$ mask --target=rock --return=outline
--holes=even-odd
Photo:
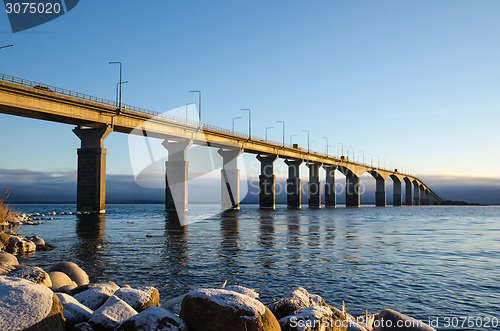
[[[104,283],[91,283],[80,286],[77,287],[68,292],[69,295],[73,296],[75,295],[91,288],[97,287],[99,286],[104,287],[108,287],[114,291],[116,291],[121,288],[113,282],[111,280],[110,282]]]
[[[47,245],[37,245],[36,249],[39,251],[49,251],[55,248],[56,246],[49,244],[45,244]]]
[[[238,331],[242,330],[253,331],[263,330],[270,331],[279,331],[280,327],[278,322],[269,309],[260,302],[248,296],[235,292],[222,289],[200,289],[189,292],[182,300],[180,316],[188,325],[191,331],[214,331],[218,330],[233,331]]]
[[[159,294],[158,290],[153,287],[145,287],[147,286],[136,289],[128,288],[122,288],[117,290],[114,295],[121,299],[131,306],[138,312],[140,312],[150,307],[157,307],[159,304]]]
[[[348,323],[341,314],[339,314],[328,307],[324,306],[310,306],[312,307],[301,308],[296,314],[287,316],[280,319],[279,322],[282,331],[293,331],[297,330],[306,331],[345,331]]]
[[[66,285],[58,288],[55,292],[69,294],[67,293],[77,287],[77,284],[74,282],[73,281],[71,285]]]
[[[413,318],[400,313],[391,309],[385,309],[376,316],[373,325],[373,331],[436,331],[435,329],[425,324],[421,321],[417,320]]]
[[[93,311],[79,302],[71,296],[63,293],[56,293],[56,294],[60,301],[63,307],[64,315],[67,321],[67,325],[71,326],[80,323],[88,321],[93,313]]]
[[[55,331],[64,330],[64,321],[62,305],[56,295],[48,288],[44,286],[38,285],[28,280],[15,277],[10,277],[0,276],[0,330],[4,331],[15,330],[28,330],[32,331],[53,330]]]
[[[173,312],[178,315],[180,314],[181,308],[181,303],[185,296],[185,294],[171,299],[170,299],[161,306]]]
[[[0,275],[6,275],[13,271],[14,270],[16,270],[16,267],[13,265],[0,263]]]
[[[42,269],[38,267],[34,266],[30,266],[10,272],[8,276],[13,277],[23,278],[33,282],[37,284],[45,286],[51,289],[52,283],[50,276]]]
[[[85,322],[81,323],[79,323],[73,326],[72,330],[75,331],[94,331],[94,329],[89,323]]]
[[[107,286],[97,286],[92,288],[91,288],[75,295],[74,294],[74,298],[84,305],[91,309],[95,311],[97,309],[105,303],[115,292],[115,290]]]
[[[13,255],[9,253],[5,252],[0,252],[0,264],[11,265],[17,265],[18,263],[18,262],[17,258]]]
[[[357,323],[350,321],[349,321],[347,325],[347,329],[344,331],[367,331],[367,329],[361,325]]]
[[[254,299],[258,299],[259,297],[259,295],[255,290],[246,288],[246,287],[234,285],[230,285],[223,288],[226,290],[233,291],[238,293],[246,295]]]
[[[301,287],[299,287],[279,300],[269,305],[268,306],[277,319],[280,319],[286,316],[293,315],[300,309],[309,307],[314,306],[327,306],[324,300],[320,296],[308,293],[308,291]]]
[[[78,286],[84,285],[89,283],[89,278],[86,272],[80,268],[77,264],[70,262],[59,262],[51,267],[48,272],[55,271],[59,271],[64,273],[69,276],[72,280],[76,282]]]
[[[122,323],[115,331],[123,330],[124,331],[132,330],[143,331],[189,331],[187,324],[180,318],[169,310],[158,307],[150,307],[138,314],[131,317]]]
[[[49,275],[51,279],[53,291],[57,291],[62,287],[73,284],[73,281],[65,274],[61,272],[57,271],[52,271],[54,272],[49,272]]]
[[[41,238],[35,235],[34,236],[30,236],[26,237],[26,239],[34,243],[35,243],[36,246],[40,246],[45,245],[45,241]]]
[[[6,248],[6,251],[16,255],[19,254],[28,254],[34,252],[36,249],[36,245],[32,242],[21,237],[12,236],[10,239]]]
[[[97,330],[101,330],[114,329],[120,325],[124,321],[137,314],[137,312],[130,306],[127,303],[115,296],[110,296],[108,300],[98,309],[94,312],[92,316],[88,322]]]

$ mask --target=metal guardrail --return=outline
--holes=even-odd
[[[71,97],[85,101],[118,108],[117,102],[102,98],[49,85],[5,74],[0,74],[0,81],[8,82],[24,86]],[[182,118],[161,113],[147,109],[126,104],[121,105],[124,110],[125,110],[173,121],[221,132],[233,135],[243,139],[248,139],[250,138],[248,134],[227,129],[212,125],[189,120]],[[252,135],[251,139],[289,148],[294,148],[289,144],[267,139]],[[370,166],[360,163],[358,163],[369,168],[379,169],[389,171],[393,171],[391,170]],[[310,149],[310,153],[326,156],[319,152]],[[416,178],[418,177],[416,175],[400,173],[403,175],[410,176]],[[350,162],[355,162],[354,160]]]

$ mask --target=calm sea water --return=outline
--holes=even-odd
[[[152,285],[160,290],[161,302],[197,287],[220,287],[225,282],[255,288],[265,304],[286,293],[294,286],[301,286],[321,296],[332,305],[341,307],[344,299],[349,313],[377,312],[384,308],[392,308],[425,321],[438,318],[441,330],[492,330],[500,327],[445,327],[445,319],[467,316],[481,319],[500,318],[500,207],[413,207],[313,209],[289,210],[283,205],[274,211],[259,210],[256,206],[242,206],[242,210],[214,215],[218,206],[192,206],[188,218],[200,220],[183,227],[164,212],[162,205],[107,205],[107,215],[99,217],[69,215],[59,216],[38,226],[23,226],[19,233],[26,235],[36,234],[58,248],[48,252],[37,252],[32,256],[20,258],[20,263],[47,268],[58,261],[73,261],[86,270],[93,282],[111,280],[120,285]],[[74,211],[75,205],[14,205],[17,210],[25,212]]]

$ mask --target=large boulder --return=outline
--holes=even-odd
[[[72,326],[76,324],[88,321],[92,315],[93,311],[82,304],[76,300],[76,299],[69,295],[64,293],[56,293],[56,294],[60,301],[63,307],[64,315],[67,325]]]
[[[106,286],[97,286],[92,288],[91,288],[75,295],[74,294],[74,298],[84,305],[92,310],[96,310],[106,302],[115,292],[113,288]]]
[[[181,305],[183,300],[185,296],[185,294],[178,296],[168,300],[162,304],[162,308],[163,307],[173,312],[178,315],[180,314],[181,309]]]
[[[72,331],[94,331],[94,329],[91,325],[90,323],[86,322],[82,322],[77,324],[72,327]]]
[[[39,331],[48,330],[55,331],[64,330],[64,323],[63,308],[57,296],[48,288],[34,283],[25,279],[13,277],[0,276],[0,330],[5,331],[14,330]]]
[[[149,307],[138,314],[131,317],[122,323],[115,331],[185,331],[189,331],[187,324],[180,318],[169,310],[158,307]]]
[[[26,279],[35,283],[41,285],[51,288],[52,286],[52,282],[50,276],[42,269],[38,267],[34,266],[29,266],[24,268],[12,271],[8,276],[22,278]]]
[[[6,248],[6,251],[16,255],[21,254],[27,254],[32,253],[36,251],[36,245],[32,242],[21,237],[13,236],[10,239]]]
[[[0,252],[0,264],[9,265],[17,265],[18,263],[18,262],[17,258],[13,255],[7,252]]]
[[[436,331],[435,329],[420,321],[413,318],[400,313],[391,309],[385,309],[376,316],[373,325],[373,331]]]
[[[100,308],[95,311],[91,317],[88,322],[93,326],[95,330],[105,330],[114,329],[118,327],[121,323],[138,313],[130,306],[127,303],[115,296],[111,296]]]
[[[327,306],[324,300],[318,295],[310,294],[305,288],[299,287],[293,291],[289,293],[282,298],[267,306],[278,319],[295,314],[299,309],[314,306]]]
[[[77,287],[69,291],[67,294],[74,296],[75,295],[91,288],[98,287],[107,287],[114,291],[116,291],[121,288],[113,282],[111,280],[110,282],[102,283],[91,283],[80,286]]]
[[[121,288],[116,291],[114,295],[121,299],[131,306],[138,312],[140,312],[150,307],[157,307],[159,304],[159,294],[158,290],[154,287],[144,286],[136,289],[130,288]]]
[[[180,316],[188,325],[191,331],[214,331],[218,330],[233,331],[247,330],[248,331],[258,331],[262,330],[271,331],[280,331],[279,323],[269,309],[259,301],[248,296],[236,292],[220,289],[199,289],[189,292],[183,299],[181,306]]]
[[[86,272],[82,269],[76,264],[71,262],[59,262],[52,266],[49,270],[49,272],[56,271],[63,272],[68,276],[79,286],[84,285],[89,283],[89,278]]]
[[[31,236],[27,236],[26,239],[34,243],[37,247],[39,246],[43,246],[45,245],[45,241],[41,238],[35,235]]]
[[[57,271],[51,271],[53,272],[49,272],[49,275],[52,283],[52,287],[53,291],[57,292],[61,290],[61,288],[63,288],[67,286],[71,286],[76,287],[76,283],[75,283],[64,273]]]
[[[296,314],[287,316],[279,320],[279,322],[282,331],[299,331],[297,330],[306,331],[346,331],[348,323],[345,319],[343,315],[328,307],[324,306],[313,306],[305,308],[301,308]]]

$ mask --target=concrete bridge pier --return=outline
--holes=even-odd
[[[258,155],[257,158],[261,163],[261,174],[259,177],[259,186],[260,190],[259,195],[259,202],[260,208],[267,209],[275,209],[275,186],[274,165],[274,161],[277,159],[277,155],[270,155],[268,156]]]
[[[414,188],[413,195],[414,206],[418,206],[420,205],[420,189],[419,185],[415,180],[413,183]]]
[[[336,206],[336,198],[335,175],[335,171],[337,168],[337,166],[331,165],[324,165],[323,168],[324,168],[326,173],[325,194],[325,207],[328,208],[335,208]]]
[[[309,169],[308,196],[308,206],[311,208],[321,208],[321,186],[320,181],[319,172],[321,165],[320,163],[307,163],[307,166]]]
[[[352,173],[348,173],[347,175],[346,173],[346,207],[359,207],[360,205],[360,198],[359,181],[359,177]]]
[[[219,149],[218,152],[223,158],[223,167],[221,171],[221,206],[222,210],[232,209],[236,210],[240,209],[240,185],[239,181],[240,177],[240,171],[238,168],[238,158],[244,151],[240,149],[230,150]]]
[[[166,172],[166,192],[165,207],[167,211],[172,211],[183,212],[188,210],[188,161],[186,161],[186,151],[192,144],[192,140],[188,139],[180,141],[173,141],[166,139],[162,144],[168,151],[168,161],[165,162]]]
[[[303,161],[301,160],[285,160],[285,162],[288,166],[287,192],[287,207],[293,209],[301,209],[301,181],[299,173],[299,168]]]
[[[395,177],[391,177],[393,181],[393,205],[396,206],[402,206],[402,189],[401,180],[398,178],[394,176]]]
[[[375,176],[376,182],[376,187],[375,198],[376,206],[379,207],[386,207],[386,186],[385,179],[379,175]]]
[[[408,206],[412,206],[413,204],[412,192],[412,188],[413,184],[409,178],[404,178],[405,184],[405,205]]]
[[[423,186],[420,187],[421,204],[422,205],[427,205],[429,204],[428,199],[428,194],[427,190],[423,188]]]
[[[74,134],[81,140],[81,148],[77,150],[78,158],[77,181],[77,210],[96,213],[105,213],[106,172],[106,159],[107,151],[103,146],[104,139],[113,131],[109,126],[98,128],[89,128],[85,129],[80,127],[73,129]]]

